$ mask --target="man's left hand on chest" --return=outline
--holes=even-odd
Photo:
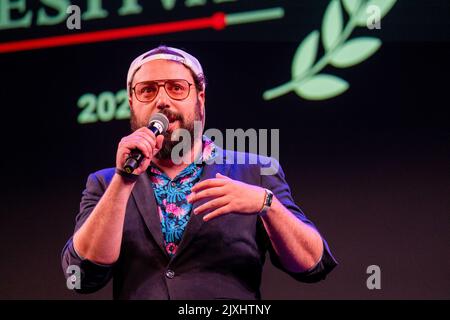
[[[265,196],[265,189],[260,187],[244,183],[230,178],[219,173],[217,173],[215,178],[205,180],[198,183],[191,188],[192,193],[187,198],[188,202],[193,203],[202,199],[208,198],[208,201],[194,209],[194,214],[199,214],[209,212],[203,218],[204,222],[229,213],[250,214],[257,214],[262,208]]]

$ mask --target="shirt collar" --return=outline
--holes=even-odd
[[[211,160],[217,156],[218,152],[217,147],[211,139],[205,135],[203,135],[202,138],[202,151],[199,160],[196,161],[192,163],[186,168],[181,172],[184,172],[188,167],[196,165],[200,165],[205,163]],[[161,175],[162,173],[160,169],[152,162],[149,168],[151,173]]]
[[[208,137],[206,135],[202,135],[202,158],[201,162],[203,163],[208,161],[216,157],[217,155],[217,148],[213,141]]]

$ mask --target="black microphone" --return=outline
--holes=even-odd
[[[169,124],[169,120],[164,114],[160,113],[156,113],[150,118],[148,128],[157,136],[161,134],[165,133],[168,128]],[[138,168],[141,162],[144,157],[142,153],[139,149],[134,149],[130,154],[127,159],[124,166],[123,170],[128,173],[132,173],[136,168]]]

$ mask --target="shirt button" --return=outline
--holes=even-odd
[[[174,271],[169,269],[170,270],[167,270],[165,274],[167,278],[172,279],[173,279],[175,275]]]
[[[173,182],[170,184],[174,187],[177,185],[175,184],[177,183]]]

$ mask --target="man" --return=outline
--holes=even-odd
[[[115,168],[102,170],[90,175],[81,202],[74,235],[67,243],[62,254],[62,264],[65,272],[71,264],[81,269],[81,286],[78,292],[93,292],[102,287],[113,277],[113,295],[115,299],[260,299],[261,273],[267,250],[274,265],[301,281],[314,282],[324,278],[336,265],[326,243],[314,226],[294,203],[281,168],[273,175],[260,175],[262,164],[232,164],[229,159],[237,156],[236,152],[223,150],[194,130],[194,121],[200,121],[203,130],[205,119],[205,78],[200,64],[196,58],[182,50],[162,46],[142,54],[133,61],[128,72],[127,83],[133,133],[121,140],[118,147]],[[177,142],[171,140],[171,135],[181,128],[190,133],[191,139],[182,142],[192,147],[181,155],[183,161],[174,161],[172,151]],[[150,117],[158,112],[165,114],[170,122],[167,133],[156,137],[147,127]],[[145,158],[131,175],[122,170],[129,153],[138,148]]]

